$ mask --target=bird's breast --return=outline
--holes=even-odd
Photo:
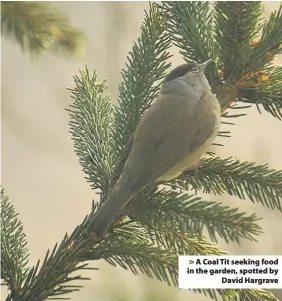
[[[211,146],[217,134],[219,128],[221,115],[221,110],[220,105],[218,101],[214,95],[210,93],[209,95],[203,95],[203,99],[195,106],[192,115],[190,111],[188,117],[186,117],[190,119],[183,123],[183,131],[187,131],[188,140],[187,145],[186,151],[186,155],[184,155],[182,160],[171,169],[159,178],[160,181],[167,181],[173,179],[177,177],[184,171],[194,166],[198,163],[200,159],[207,151]],[[191,135],[189,136],[189,130]],[[177,149],[174,151],[178,151]]]

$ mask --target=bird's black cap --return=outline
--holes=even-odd
[[[194,68],[195,68],[196,64],[197,63],[190,63],[184,64],[177,67],[170,72],[165,78],[163,83],[165,83],[172,80],[183,76],[188,72]]]
[[[196,68],[200,65],[202,70],[205,71],[207,66],[213,61],[210,59],[208,60],[202,64],[200,64],[192,62],[181,65],[172,70],[166,77],[163,82],[164,83],[183,76],[188,72]]]

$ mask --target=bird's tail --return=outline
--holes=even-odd
[[[116,218],[121,211],[130,200],[133,196],[134,193],[132,188],[127,184],[123,185],[123,183],[117,183],[117,184],[108,197],[104,203],[98,210],[89,226],[88,231],[95,234],[100,237],[104,235],[116,219]]]

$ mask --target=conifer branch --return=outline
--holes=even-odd
[[[20,301],[42,301],[49,297],[53,299],[67,299],[62,296],[68,293],[79,290],[82,286],[70,284],[73,281],[89,279],[78,276],[67,276],[70,274],[79,270],[88,269],[86,264],[78,264],[82,261],[96,260],[100,258],[103,258],[113,265],[119,265],[124,268],[131,270],[134,274],[143,273],[150,277],[154,277],[169,284],[177,285],[178,268],[177,261],[177,254],[169,251],[154,247],[147,238],[147,242],[142,242],[146,230],[141,228],[131,232],[131,239],[127,239],[131,229],[127,229],[128,236],[120,236],[121,231],[126,229],[119,229],[111,234],[107,239],[95,243],[92,239],[85,236],[84,230],[90,218],[86,218],[74,231],[69,237],[65,236],[60,245],[56,245],[51,253],[48,251],[42,264],[38,261],[36,265],[29,270],[22,286],[18,286],[11,293],[7,300]],[[195,289],[194,291],[208,296],[213,299],[218,300],[219,296],[223,300],[236,301],[238,296],[251,296],[253,301],[272,300],[273,294],[260,290],[224,290],[202,289]],[[10,208],[2,205],[2,211],[1,221],[3,221],[3,216],[8,216],[7,211],[9,212]],[[137,233],[141,242],[138,243],[135,238]]]
[[[277,10],[272,12],[268,21],[269,22],[265,22],[262,28],[262,33],[257,43],[254,43],[253,48],[251,59],[251,65],[254,69],[249,71],[255,71],[263,69],[262,67],[266,65],[273,59],[276,54],[282,53],[282,2]]]
[[[20,285],[15,288],[11,288],[11,296],[13,296],[13,301],[44,301],[48,297],[58,298],[63,299],[60,296],[79,290],[82,286],[70,284],[70,282],[80,280],[89,280],[89,278],[82,277],[78,275],[69,275],[80,270],[89,269],[95,269],[87,267],[87,263],[80,264],[80,260],[81,254],[87,252],[93,245],[92,237],[86,237],[84,233],[88,219],[86,218],[74,231],[71,236],[65,235],[60,244],[56,244],[51,252],[48,250],[42,263],[38,260],[36,264],[31,268],[29,269]]]
[[[74,102],[69,110],[71,119],[69,123],[76,153],[79,157],[79,161],[86,175],[86,178],[94,189],[100,189],[103,195],[106,194],[113,166],[113,155],[112,126],[111,128],[112,120],[113,106],[109,98],[106,94],[106,82],[98,82],[96,72],[90,73],[87,68],[84,70],[80,70],[80,77],[74,75],[75,88],[69,89]]]
[[[123,268],[131,270],[136,275],[138,271],[152,278],[156,278],[169,284],[177,285],[178,269],[178,259],[177,255],[166,250],[161,250],[160,248],[154,247],[150,244],[140,244],[131,242],[129,243],[123,240],[119,240],[118,243],[114,243],[112,239],[110,244],[98,246],[96,249],[90,250],[82,260],[88,260],[97,259],[97,252],[101,254],[101,258],[105,259],[109,263],[114,266],[119,265]]]
[[[167,15],[169,15],[168,21],[170,25],[168,29],[173,36],[174,42],[180,49],[180,53],[186,58],[189,58],[190,60],[202,62],[210,58],[216,58],[215,45],[213,42],[213,16],[210,3],[197,1],[188,3],[186,2],[175,2],[169,1],[162,3],[163,9]]]
[[[182,233],[176,229],[172,229],[164,225],[158,225],[154,228],[154,232],[149,230],[152,241],[160,247],[166,250],[170,250],[174,253],[181,255],[225,255],[229,253],[224,251],[216,247],[214,243],[207,239],[202,235],[201,236],[197,233],[193,234],[193,230],[186,233]]]
[[[205,238],[205,236],[194,233],[192,229],[188,233],[183,233],[178,229],[174,229],[170,228],[170,224],[162,223],[154,223],[154,229],[146,227],[140,226],[140,224],[132,220],[127,225],[128,219],[124,220],[125,225],[122,223],[116,226],[115,232],[111,234],[110,240],[116,243],[120,241],[121,239],[128,243],[130,241],[141,244],[151,244],[156,245],[163,250],[166,250],[175,254],[198,255],[218,255],[227,254],[227,252],[221,250],[212,242]],[[101,255],[104,254],[102,250]]]
[[[154,234],[150,235],[152,242],[147,238],[147,243],[132,243],[135,235],[132,233],[128,243],[128,237],[120,236],[125,227],[124,227],[111,234],[107,241],[102,242],[100,246],[96,246],[96,248],[89,251],[84,258],[79,258],[82,260],[95,260],[99,258],[103,258],[109,263],[114,266],[118,265],[136,275],[142,273],[151,278],[156,278],[161,281],[165,282],[169,285],[178,285],[178,253],[172,252],[168,249],[165,250],[161,248],[153,247],[154,239]],[[193,289],[194,292],[202,294],[215,300],[231,301],[246,300],[251,296],[253,301],[275,301],[274,297],[272,293],[256,289],[247,290],[211,289]],[[197,247],[199,252],[195,254],[205,254],[210,251],[214,254],[225,254],[206,240],[198,239],[194,236],[186,237],[186,243],[191,252],[195,252]],[[144,229],[140,229],[135,228],[139,233],[145,234]],[[179,238],[179,243],[183,243]],[[130,236],[129,230],[128,235]]]
[[[270,20],[263,25],[261,13],[262,7],[260,2],[247,2],[241,1],[236,3],[224,2],[216,2],[215,9],[215,18],[216,22],[215,31],[215,36],[220,49],[220,56],[222,75],[225,84],[218,90],[217,95],[224,110],[231,103],[237,100],[249,103],[256,103],[258,108],[261,103],[264,109],[276,117],[281,118],[281,89],[278,91],[269,87],[265,90],[266,85],[272,80],[266,75],[261,75],[268,67],[275,55],[281,52],[282,46],[282,6],[276,11],[271,14]],[[262,33],[260,37],[260,29],[262,29]]]
[[[23,51],[28,51],[33,56],[41,55],[44,51],[49,50],[70,55],[76,54],[80,54],[82,50],[82,43],[84,39],[84,35],[70,24],[66,17],[65,17],[57,10],[55,6],[47,2],[32,2],[28,1],[22,2],[15,2],[7,1],[1,3],[1,30],[2,34],[20,44]]]
[[[236,290],[232,289],[228,289],[220,290],[221,289],[214,290],[208,289],[210,290],[204,289],[193,289],[194,292],[203,294],[203,295],[215,300],[218,301],[219,299],[225,301],[279,301],[272,293],[261,289],[240,289]]]
[[[234,84],[246,73],[257,70],[251,69],[254,67],[249,64],[252,51],[252,47],[249,42],[256,37],[262,27],[261,20],[261,14],[262,10],[260,2],[250,1],[251,2],[243,1],[234,3],[228,2],[222,2],[218,1],[215,5],[215,37],[219,46],[220,62],[222,63],[223,77],[224,81],[228,84]]]
[[[273,116],[282,121],[282,88],[281,84],[282,80],[282,66],[271,66],[265,69],[265,76],[268,78],[266,82],[256,87],[241,87],[239,91],[239,97],[242,102],[256,104],[259,111],[261,113],[260,106]]]
[[[207,1],[200,2],[200,1],[188,2],[182,1],[178,2],[169,1],[167,2],[162,2],[161,6],[165,16],[166,16],[169,25],[168,30],[172,35],[173,42],[180,49],[180,53],[182,54],[186,61],[190,61],[203,62],[209,59],[213,59],[216,63],[219,57],[218,52],[219,50],[217,45],[214,41],[214,24],[213,11],[210,3]],[[217,69],[215,65],[212,66],[207,70],[206,74],[212,87],[213,91],[216,91],[218,85],[220,85],[220,81]]]
[[[171,64],[166,62],[171,56],[169,51],[171,37],[167,30],[169,26],[165,17],[161,14],[156,4],[151,3],[149,11],[145,13],[145,18],[141,28],[141,35],[136,42],[134,42],[133,46],[127,57],[126,69],[121,70],[122,80],[119,88],[118,105],[114,113],[114,128],[116,147],[116,152],[118,156],[134,131],[140,119],[144,112],[158,95],[161,83],[160,81],[165,75],[167,69]]]
[[[146,196],[141,194],[134,202],[133,216],[138,218],[141,224],[147,226],[155,232],[162,231],[163,227],[170,229],[175,232],[179,231],[183,234],[187,232],[192,233],[197,233],[201,236],[205,229],[213,241],[217,241],[218,236],[222,238],[227,242],[233,241],[238,243],[242,237],[256,242],[255,236],[261,233],[261,227],[255,223],[260,220],[255,214],[249,215],[245,213],[239,212],[238,208],[229,208],[219,203],[204,201],[198,196],[186,194],[164,189]]]
[[[282,206],[281,202],[282,198],[282,171],[270,169],[267,164],[263,165],[257,165],[253,162],[242,162],[231,157],[226,159],[218,157],[209,157],[211,158],[206,158],[201,161],[197,176],[191,171],[187,171],[176,181],[177,185],[185,189],[201,190],[205,193],[212,193],[221,195],[225,193],[239,197],[240,199],[244,199],[247,197],[253,202],[258,202],[268,207],[282,211]]]
[[[10,291],[16,291],[21,286],[23,282],[26,278],[28,271],[28,264],[29,252],[27,248],[27,244],[26,237],[23,231],[23,227],[21,222],[17,218],[17,214],[14,208],[9,201],[9,197],[5,194],[3,188],[1,191],[1,261],[1,279],[3,280],[3,284],[7,286]]]
[[[279,301],[271,292],[260,289],[238,289],[236,291],[238,298],[235,300],[257,301]]]

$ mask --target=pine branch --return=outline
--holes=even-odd
[[[244,74],[252,71],[256,71],[250,63],[250,59],[252,52],[252,47],[249,42],[256,37],[262,27],[261,22],[261,11],[262,13],[261,3],[252,1],[248,2],[244,1],[236,2],[230,2],[216,2],[215,7],[215,37],[220,49],[220,60],[222,64],[223,75],[224,81],[234,85]]]
[[[246,105],[238,104],[237,100],[236,102],[234,102],[228,106],[228,109],[226,109],[222,112],[221,124],[231,125],[233,126],[236,124],[227,121],[223,121],[224,119],[240,117],[248,115],[246,113],[241,113],[242,110],[244,112],[244,110],[249,108],[253,106],[249,105]],[[217,134],[218,137],[227,137],[227,138],[231,137],[231,131],[227,130],[219,130]],[[212,145],[223,146],[223,144],[215,143]],[[214,155],[214,153],[208,152],[208,154],[210,154]],[[236,111],[237,109],[237,113]]]
[[[205,193],[212,193],[221,195],[225,193],[239,197],[240,199],[244,199],[247,197],[253,202],[258,202],[268,207],[282,211],[281,205],[282,193],[282,171],[270,169],[267,164],[263,165],[257,165],[252,162],[241,162],[232,158],[232,157],[225,159],[217,157],[210,157],[202,160],[196,177],[193,171],[188,171],[184,174],[176,181],[177,185],[185,189],[190,189],[201,190]]]
[[[111,120],[113,108],[109,97],[105,95],[106,89],[106,82],[97,82],[97,76],[95,72],[91,73],[87,68],[84,70],[80,70],[80,77],[74,75],[74,79],[76,86],[74,89],[69,89],[71,92],[71,96],[75,101],[69,110],[71,119],[69,123],[76,153],[79,157],[79,161],[86,175],[86,179],[91,182],[91,186],[95,189],[97,188],[101,190],[104,195],[107,191],[110,177],[113,165],[113,154],[112,150],[113,146],[112,135]]]
[[[265,68],[267,68],[275,55],[281,52],[282,46],[282,4],[278,11],[272,13],[269,21],[263,25],[261,16],[262,8],[260,2],[245,2],[241,1],[236,3],[226,2],[217,2],[215,6],[215,17],[217,26],[215,28],[217,42],[220,46],[221,59],[222,63],[222,74],[225,85],[220,88],[217,95],[223,108],[237,99],[249,103],[262,104],[263,108],[276,117],[281,117],[280,93],[274,90],[269,89],[258,96],[257,89],[247,89],[258,87],[261,92],[265,86],[263,81],[268,81],[267,76],[261,74]],[[262,28],[262,34],[259,39],[259,32]]]
[[[169,25],[168,30],[171,34],[175,45],[180,48],[180,53],[182,54],[186,61],[190,61],[203,62],[209,59],[213,59],[217,63],[219,55],[218,52],[218,45],[214,41],[214,24],[213,11],[211,5],[208,1],[201,2],[197,1],[191,2],[182,1],[178,2],[169,1],[167,2],[162,2],[161,8],[166,16]],[[213,91],[216,91],[218,85],[220,85],[220,81],[216,67],[210,67],[206,74],[212,87]]]
[[[178,253],[172,253],[167,250],[163,250],[148,244],[146,245],[135,244],[119,241],[119,244],[110,244],[106,249],[105,247],[101,250],[99,252],[107,262],[114,266],[118,265],[127,270],[130,270],[133,274],[137,275],[141,272],[151,278],[156,278],[161,281],[165,282],[169,285],[178,285]],[[228,300],[232,301],[243,300],[248,300],[243,298],[252,296],[252,301],[268,301],[275,300],[273,294],[262,290],[227,290],[215,289],[217,290],[209,289],[195,289],[192,291],[197,292],[216,300],[220,297],[225,301]],[[87,259],[97,259],[96,252],[91,250],[87,255]],[[200,245],[200,249],[202,249],[202,245]],[[211,246],[207,243],[209,247]]]
[[[210,58],[216,58],[214,47],[216,45],[212,43],[213,37],[213,17],[211,7],[209,2],[199,2],[197,1],[188,3],[186,2],[175,2],[170,1],[162,3],[162,7],[166,14],[169,16],[168,21],[170,25],[168,29],[173,36],[174,42],[180,49],[180,53],[186,58],[190,60],[202,62]]]
[[[260,38],[258,42],[254,44],[253,50],[251,58],[251,63],[254,67],[255,70],[250,70],[253,71],[263,69],[262,67],[270,62],[276,54],[282,53],[282,5],[281,3],[278,10],[272,12],[270,16],[269,21],[264,24],[262,29],[262,33]]]
[[[127,270],[130,270],[133,274],[137,275],[141,272],[151,278],[155,278],[168,284],[177,286],[178,272],[178,266],[177,262],[179,252],[175,253],[155,247],[148,240],[146,244],[128,243],[127,238],[120,237],[120,232],[124,227],[111,234],[107,241],[98,246],[94,249],[90,250],[82,260],[95,260],[98,258],[103,258],[109,263],[114,266],[118,265]],[[256,289],[234,290],[224,289],[193,289],[193,291],[201,294],[215,300],[232,301],[244,300],[257,301],[272,301],[277,300],[272,293]],[[203,250],[203,247],[211,248],[211,244],[207,241],[200,241],[199,250]],[[131,237],[130,241],[134,241],[134,233],[131,233]],[[195,247],[197,244],[197,239],[193,241]],[[216,247],[213,249],[218,252]],[[140,229],[143,233],[144,229]],[[113,241],[118,243],[112,243]]]
[[[240,289],[232,290],[234,289],[214,290],[209,290],[193,289],[194,292],[201,293],[208,297],[213,298],[211,299],[220,300],[218,299],[225,301],[279,301],[272,293],[264,290],[258,289]]]
[[[2,34],[18,43],[23,51],[27,51],[33,56],[41,55],[44,51],[49,50],[69,55],[78,54],[82,51],[82,44],[84,37],[80,31],[71,26],[69,22],[56,8],[56,7],[47,2],[32,2],[28,1],[22,2],[15,2],[7,1],[1,3],[1,30]]]
[[[192,231],[182,233],[176,229],[172,229],[164,225],[155,225],[154,230],[155,231],[149,230],[152,241],[159,247],[166,250],[170,250],[174,253],[178,254],[193,255],[220,255],[227,254],[227,252],[221,250],[217,247],[210,241],[203,236],[201,236],[197,233],[193,234]]]
[[[254,301],[279,301],[271,292],[260,289],[239,289],[236,291],[238,295],[238,299],[235,300]]]
[[[64,299],[60,296],[79,290],[82,286],[70,284],[70,282],[80,280],[88,280],[90,279],[76,275],[68,276],[80,270],[89,269],[94,270],[94,268],[88,268],[86,263],[79,264],[80,262],[80,257],[92,247],[94,243],[91,237],[85,237],[85,229],[89,220],[87,217],[74,231],[69,238],[66,234],[60,244],[56,244],[51,252],[48,250],[42,263],[38,260],[35,266],[31,268],[25,278],[25,280],[21,287],[17,287],[17,290],[12,291],[13,297],[13,301],[43,301],[48,297],[53,297],[53,299]]]
[[[148,234],[144,228],[141,228],[136,225],[128,226],[130,225],[123,226],[112,233],[109,237],[87,253],[79,260],[96,260],[100,258],[104,259],[109,263],[114,266],[118,265],[136,275],[140,273],[144,274],[151,278],[156,278],[161,281],[165,282],[169,285],[178,285],[178,256],[180,249],[174,251],[167,249],[165,250],[161,248],[153,247],[154,241],[152,235],[146,237],[146,241],[142,241]],[[273,294],[260,290],[238,290],[206,289],[193,289],[193,291],[201,294],[215,300],[232,301],[237,301],[239,296],[251,295],[254,301],[261,301],[260,296],[269,297],[267,300],[272,301]],[[186,238],[187,247],[194,253],[196,248],[206,254],[208,250],[215,254],[224,254],[207,240],[199,240],[191,235]],[[134,242],[137,232],[140,239],[139,242]],[[180,236],[178,238],[180,243]]]
[[[82,270],[87,269],[87,264],[78,264],[82,261],[96,260],[103,258],[113,265],[119,265],[124,268],[131,270],[134,274],[143,273],[153,278],[154,277],[169,284],[177,285],[178,266],[177,263],[177,254],[168,250],[163,250],[153,246],[146,229],[131,225],[124,226],[114,232],[106,239],[95,241],[90,237],[85,237],[85,230],[91,217],[87,217],[74,231],[69,237],[66,235],[60,244],[55,246],[51,252],[48,251],[40,267],[40,261],[25,274],[24,281],[14,288],[10,285],[11,293],[7,300],[20,301],[43,301],[48,297],[54,299],[66,299],[62,296],[73,291],[78,291],[82,286],[70,284],[70,282],[80,280],[89,280],[80,276],[68,276],[72,273]],[[197,289],[196,291],[217,300],[219,295],[224,301],[229,300],[235,301],[236,292],[232,290],[207,290]],[[9,228],[5,227],[7,219],[2,217],[9,217],[9,213],[13,213],[8,220],[13,225],[21,225],[17,222],[14,222],[13,217],[15,216],[14,209],[9,206],[3,205],[8,201],[7,197],[2,194],[2,203],[1,220],[4,237]],[[252,296],[253,300],[261,301],[261,299],[257,299],[257,290],[238,290],[238,294]],[[13,272],[19,266],[14,266],[11,271]],[[266,295],[266,292],[262,291],[258,293]],[[208,242],[202,246],[209,246]],[[95,207],[92,214],[98,209]],[[194,239],[195,246],[198,240]],[[3,252],[1,260],[3,261]],[[3,248],[3,239],[2,244],[1,248]],[[200,249],[203,247],[199,245]]]
[[[256,223],[259,219],[255,214],[249,215],[239,212],[237,208],[230,208],[218,203],[203,201],[199,197],[164,189],[148,195],[141,195],[134,201],[133,216],[137,218],[141,224],[145,225],[156,232],[164,227],[175,232],[180,231],[183,235],[185,232],[202,234],[205,229],[213,241],[217,241],[217,237],[221,237],[227,242],[234,241],[238,243],[242,237],[252,241],[256,241],[254,237],[262,232],[260,227]]]
[[[166,61],[172,56],[168,53],[171,38],[167,31],[168,26],[167,21],[153,2],[150,6],[149,12],[145,12],[145,19],[141,27],[141,35],[134,44],[127,58],[126,69],[122,69],[122,81],[119,87],[118,105],[114,113],[114,124],[115,132],[116,152],[118,155],[125,145],[134,131],[143,113],[149,106],[152,101],[157,97],[161,83],[159,82],[165,75],[167,68],[171,65]]]
[[[111,241],[117,243],[122,239],[127,243],[132,241],[132,242],[140,244],[152,244],[159,247],[163,250],[166,250],[175,254],[198,255],[218,255],[227,254],[226,252],[221,250],[210,241],[203,236],[199,236],[199,233],[193,233],[192,229],[188,233],[183,233],[177,229],[172,229],[168,220],[168,224],[164,223],[154,223],[154,230],[150,228],[140,227],[140,224],[132,221],[128,225],[126,219],[124,224],[122,223],[116,226],[115,232],[111,237]],[[101,255],[103,255],[102,251]]]
[[[28,271],[28,264],[29,252],[27,248],[27,243],[25,234],[23,232],[23,227],[21,222],[17,218],[17,214],[14,208],[11,204],[8,196],[4,194],[4,190],[2,188],[1,193],[1,278],[4,284],[8,287],[10,291],[17,291],[18,289],[26,278]]]
[[[225,118],[235,118],[245,116],[248,114],[244,113],[239,113],[234,112],[233,114],[232,110],[240,110],[244,109],[249,108],[252,106],[250,105],[241,105],[237,104],[240,103],[236,101],[228,105],[228,110],[226,110],[222,113],[222,117]],[[223,123],[225,122],[220,122]],[[233,123],[232,125],[234,125]]]
[[[260,106],[262,106],[268,113],[282,121],[282,89],[281,85],[282,79],[282,66],[271,66],[265,69],[265,75],[268,79],[264,84],[260,84],[259,86],[251,88],[245,87],[241,87],[239,93],[241,102],[250,103],[256,104],[259,111],[261,114]]]
[[[156,278],[161,281],[164,281],[170,285],[172,284],[177,285],[178,269],[178,256],[166,250],[162,250],[149,244],[141,244],[130,242],[130,243],[120,238],[116,244],[116,237],[115,240],[111,239],[110,242],[106,242],[106,244],[101,244],[84,255],[87,255],[80,260],[90,260],[97,259],[97,254],[98,254],[109,263],[114,266],[119,265],[123,268],[131,270],[136,275],[138,271],[152,278]],[[114,233],[110,236],[117,236],[117,233]]]

